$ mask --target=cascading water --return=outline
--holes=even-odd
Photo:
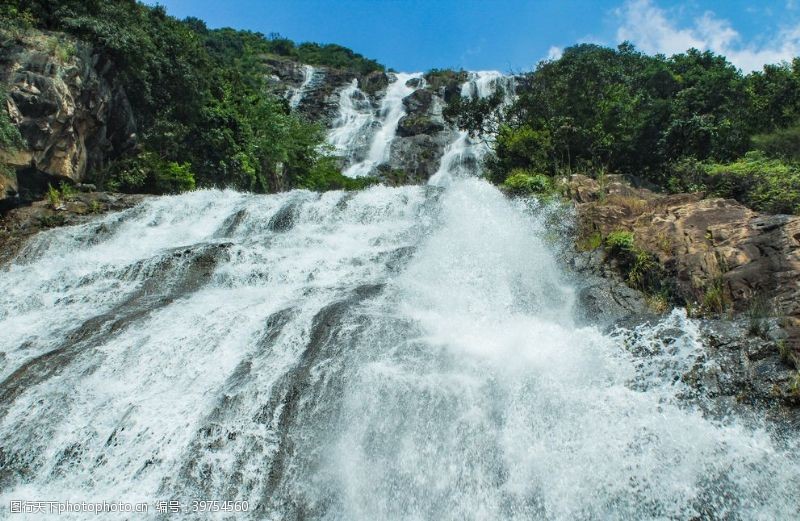
[[[796,519],[800,511],[798,437],[779,437],[763,427],[738,418],[713,419],[683,397],[688,389],[679,376],[699,361],[703,351],[694,323],[678,310],[656,325],[609,334],[577,320],[573,285],[546,239],[551,208],[528,201],[511,201],[483,180],[452,175],[446,187],[374,187],[358,193],[294,191],[273,196],[208,190],[148,200],[134,208],[84,224],[40,233],[0,273],[0,512],[7,514],[10,500],[148,502],[152,519],[156,500],[247,500],[247,514],[194,514],[188,518],[293,520]],[[342,119],[357,120],[356,83],[344,101]],[[101,519],[140,519],[129,514],[105,514]],[[58,519],[87,519],[73,512]],[[342,147],[357,140],[339,135]]]
[[[333,146],[336,153],[344,158],[350,163],[358,162],[358,157],[369,145],[372,134],[372,127],[375,122],[374,111],[369,99],[359,88],[357,79],[353,79],[351,83],[339,93],[339,114],[327,136],[328,143]]]
[[[373,135],[368,153],[365,159],[349,166],[343,173],[350,177],[361,177],[370,175],[374,168],[385,162],[388,158],[392,141],[395,137],[398,123],[405,114],[403,99],[419,88],[424,87],[424,81],[421,73],[412,74],[402,73],[395,73],[392,81],[387,88],[378,113],[380,126]]]
[[[481,161],[488,151],[488,145],[479,137],[471,138],[466,131],[457,130],[455,139],[445,147],[438,170],[429,180],[430,185],[445,186],[454,178],[478,175]],[[487,98],[496,92],[498,88],[503,89],[506,98],[506,102],[510,102],[513,95],[513,78],[502,75],[499,71],[479,71],[477,72],[470,72],[467,81],[461,86],[461,96],[465,98]]]
[[[289,104],[291,109],[294,110],[298,108],[308,89],[313,85],[315,81],[318,81],[317,77],[323,73],[314,67],[310,65],[303,65],[303,79],[301,85],[295,89],[291,89],[291,95],[289,99]]]

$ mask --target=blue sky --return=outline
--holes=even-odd
[[[160,0],[170,14],[181,18],[192,15],[203,19],[213,28],[226,26],[269,33],[277,32],[294,40],[342,44],[398,70],[415,71],[439,67],[461,67],[472,70],[493,69],[504,71],[530,70],[541,59],[557,56],[564,47],[580,42],[590,42],[611,45],[629,39],[645,52],[671,54],[694,46],[724,54],[744,71],[760,68],[764,63],[781,61],[800,54],[800,0],[721,0],[717,1],[625,0],[248,0]]]

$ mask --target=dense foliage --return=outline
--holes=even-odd
[[[484,100],[455,100],[445,112],[464,129],[490,136],[495,151],[487,163],[487,176],[501,184],[510,174],[521,170],[554,176],[577,171],[593,174],[612,171],[667,189],[698,189],[735,198],[765,211],[797,211],[800,198],[796,185],[798,167],[793,165],[800,157],[800,59],[788,64],[766,66],[763,70],[745,76],[722,56],[695,50],[669,57],[644,55],[626,43],[614,49],[588,44],[568,48],[560,59],[541,62],[535,70],[518,78],[517,101],[504,108],[502,94]],[[761,156],[744,155],[753,148],[762,151]]]
[[[16,126],[12,123],[6,110],[2,110],[2,105],[0,105],[0,149],[5,150],[16,149],[22,145],[22,139]],[[6,97],[3,92],[0,96],[0,104],[5,104],[6,100]]]
[[[168,16],[162,6],[150,7],[132,0],[0,0],[0,10],[5,26],[20,32],[32,27],[65,32],[89,43],[113,64],[116,77],[128,95],[136,120],[140,148],[130,157],[121,158],[106,171],[90,173],[100,185],[131,191],[169,193],[199,186],[229,186],[247,190],[266,192],[297,186],[326,186],[343,182],[323,183],[320,179],[333,179],[331,161],[319,150],[324,138],[323,129],[289,112],[286,102],[268,93],[262,60],[268,55],[286,56],[310,63],[349,68],[362,72],[383,69],[380,65],[338,45],[296,44],[286,39],[230,29],[210,30],[197,18],[181,20]]]

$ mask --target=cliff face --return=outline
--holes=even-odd
[[[659,195],[644,189],[633,188],[615,176],[602,185],[595,180],[576,175],[570,180],[567,189],[572,199],[576,201],[579,233],[584,242],[592,236],[605,237],[616,231],[632,231],[637,246],[652,255],[663,268],[665,275],[674,280],[677,300],[702,305],[712,299],[716,311],[773,316],[782,327],[784,338],[780,341],[783,358],[800,366],[800,216],[759,214],[732,200],[702,198],[703,194]]]
[[[396,78],[395,73],[373,72],[364,76],[350,71],[321,66],[312,67],[285,59],[269,58],[263,62],[276,94],[287,99],[292,109],[330,129],[345,124],[341,121],[343,96],[354,96],[362,117],[371,121],[361,129],[362,136],[351,145],[351,157],[342,157],[343,169],[365,158],[369,149],[371,140],[381,125],[382,104],[387,94],[387,88]],[[407,80],[412,92],[402,100],[403,115],[397,123],[396,131],[388,147],[388,158],[370,173],[388,185],[416,184],[426,182],[438,169],[446,146],[459,136],[445,121],[441,113],[447,99],[454,95],[459,95],[463,84],[468,81],[468,73],[446,71],[430,73]],[[348,89],[355,79],[357,88],[354,92]]]
[[[0,182],[0,203],[9,206],[30,201],[41,196],[48,184],[65,179],[80,182],[94,169],[103,167],[111,160],[134,146],[136,137],[134,117],[124,91],[115,85],[113,65],[90,47],[64,35],[35,32],[7,44],[0,55],[0,81],[7,86],[9,94],[4,108],[18,127],[24,143],[20,150],[3,152],[3,160],[9,168]]]

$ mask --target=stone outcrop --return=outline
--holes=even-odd
[[[122,210],[133,206],[150,196],[138,194],[118,194],[92,191],[90,192],[77,192],[65,197],[56,204],[46,201],[37,201],[27,206],[13,209],[0,218],[0,265],[13,258],[29,237],[41,231],[55,227],[72,225],[84,223],[106,212]]]
[[[87,173],[107,165],[109,161],[134,146],[136,137],[134,118],[124,91],[115,85],[113,64],[85,44],[60,34],[33,31],[21,39],[7,40],[0,56],[0,82],[9,86],[9,96],[1,109],[8,111],[11,121],[17,125],[25,143],[20,150],[4,152],[2,159],[11,173],[3,179],[1,199],[7,207],[40,197],[48,183],[67,179],[78,182],[86,178]]]
[[[614,175],[602,182],[576,175],[567,182],[566,192],[576,203],[578,219],[578,233],[583,243],[599,244],[599,239],[615,231],[628,231],[633,233],[636,246],[652,255],[674,281],[675,293],[674,300],[701,307],[712,292],[721,311],[732,313],[756,313],[776,317],[786,337],[780,340],[788,353],[786,357],[800,363],[800,216],[759,214],[732,200],[714,198],[704,199],[702,194],[660,195],[645,189],[635,189]]]

